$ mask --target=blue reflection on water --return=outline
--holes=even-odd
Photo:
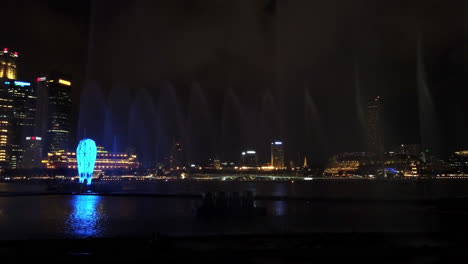
[[[72,200],[72,204],[73,208],[71,213],[68,218],[66,224],[67,233],[71,234],[73,236],[78,237],[99,236],[103,231],[103,222],[105,219],[105,215],[102,211],[101,198],[100,196],[92,195],[75,195]]]
[[[287,207],[286,201],[276,200],[278,201],[274,201],[273,204],[274,211],[276,216],[282,216],[286,215],[286,211]]]

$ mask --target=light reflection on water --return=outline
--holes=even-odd
[[[274,201],[273,204],[274,211],[276,216],[282,216],[286,215],[286,211],[287,207],[286,201],[278,200],[276,201]]]
[[[69,216],[66,221],[65,225],[65,229],[67,233],[71,235],[76,237],[80,237],[99,236],[104,230],[105,222],[107,218],[106,214],[104,213],[103,206],[101,202],[102,197],[95,195],[74,195],[71,201],[72,205],[72,210]]]

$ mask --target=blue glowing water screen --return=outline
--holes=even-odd
[[[95,142],[91,139],[84,139],[79,142],[76,152],[76,154],[78,167],[79,183],[85,183],[89,186],[91,183],[97,154],[97,150]]]

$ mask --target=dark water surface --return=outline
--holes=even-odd
[[[312,199],[259,199],[255,201],[255,207],[267,209],[265,215],[256,216],[203,219],[194,215],[194,209],[201,204],[201,199],[184,197],[118,196],[81,195],[56,195],[0,196],[0,239],[9,239],[80,237],[104,237],[150,235],[154,232],[179,235],[258,233],[323,232],[435,232],[441,229],[440,213],[432,206],[427,204],[410,202],[336,202],[316,201]],[[355,197],[416,197],[434,192],[440,195],[447,193],[461,195],[466,188],[462,188],[458,185],[442,188],[413,186],[366,186],[340,183],[317,186],[310,184],[273,183],[179,183],[128,185],[123,188],[118,188],[118,192],[197,193],[204,191],[236,191],[251,190],[257,195],[314,197],[314,190],[320,190],[322,197],[327,193],[333,197]],[[10,184],[0,184],[0,192],[23,192],[40,191],[44,186],[26,186]]]

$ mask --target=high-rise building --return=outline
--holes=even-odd
[[[9,144],[10,150],[9,160],[11,169],[16,169],[22,161],[26,136],[31,135],[34,131],[35,106],[36,102],[36,98],[34,88],[32,87],[30,82],[19,81],[15,80],[4,81],[4,85],[12,102],[12,112],[10,118],[10,124],[11,132]]]
[[[3,78],[11,80],[17,79],[17,70],[16,61],[18,57],[18,52],[10,52],[7,48],[3,48],[3,52],[0,52],[0,79]]]
[[[256,151],[252,150],[247,150],[249,151],[242,152],[241,155],[241,160],[242,166],[251,167],[255,167],[258,165],[258,161]]]
[[[9,168],[10,152],[10,144],[12,131],[11,130],[11,118],[13,114],[12,108],[13,106],[11,97],[9,95],[8,90],[4,83],[0,83],[0,169],[3,170]]]
[[[30,169],[41,168],[42,166],[41,160],[42,158],[42,139],[41,137],[31,136],[27,136],[25,139],[25,143],[23,149],[24,149],[22,161],[19,165],[20,168],[25,169]]]
[[[383,116],[383,99],[379,96],[372,96],[374,97],[369,97],[367,107],[367,151],[375,155],[377,159],[382,160],[384,157],[384,139]]]
[[[8,80],[4,78],[0,86],[0,94],[2,105],[0,121],[2,125],[1,131],[0,156],[0,162],[4,161],[5,163],[3,167],[6,168],[16,169],[21,162],[23,155],[25,141],[24,138],[32,133],[34,128],[35,104],[36,98],[31,83],[17,80]]]
[[[44,141],[47,133],[48,115],[48,107],[49,101],[48,88],[47,79],[48,78],[44,77],[37,78],[36,91],[37,100],[36,107],[35,128],[34,135],[40,136]]]
[[[281,169],[285,168],[284,159],[284,150],[283,143],[280,141],[276,141],[271,143],[271,166],[278,169]]]
[[[41,77],[37,78],[37,103],[36,126],[36,132],[35,134],[45,139],[44,144],[45,153],[61,150],[68,150],[70,146],[71,114],[71,81],[67,78],[60,75],[53,75],[50,77]]]
[[[176,140],[173,145],[171,150],[172,162],[171,168],[181,167],[183,164],[182,146],[179,140]]]

